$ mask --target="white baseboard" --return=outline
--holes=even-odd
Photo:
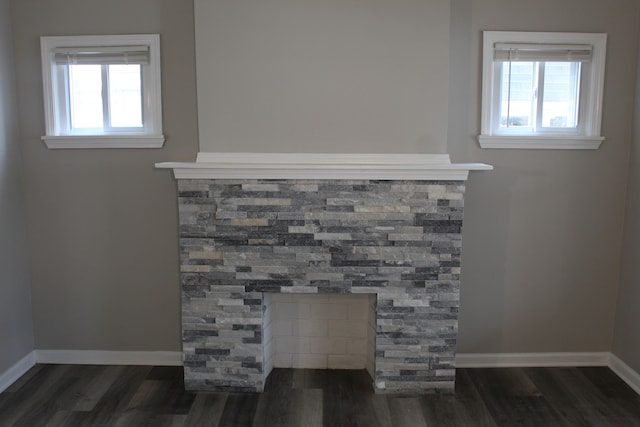
[[[37,363],[64,364],[116,365],[147,365],[170,366],[182,366],[182,353],[178,351],[177,352],[165,351],[110,351],[88,350],[35,350],[36,359]]]
[[[456,355],[456,367],[463,368],[494,368],[517,367],[569,367],[592,366],[607,366],[636,392],[640,394],[640,374],[634,370],[612,353],[608,352],[593,352],[589,353],[514,353],[470,354],[460,353]]]
[[[640,394],[640,373],[634,370],[625,363],[623,361],[613,354],[610,354],[610,362],[609,366],[614,373],[615,373],[624,381],[635,391]]]
[[[462,353],[456,355],[456,366],[462,368],[523,367],[549,367],[572,366],[609,366],[610,352],[577,352],[575,353],[494,353],[478,354]]]
[[[616,356],[608,352],[592,352],[590,353],[497,353],[477,354],[461,353],[456,355],[456,366],[460,368],[536,367],[589,366],[607,366],[640,395],[640,374],[634,370]],[[122,365],[182,366],[182,353],[167,351],[105,351],[83,350],[34,350],[0,375],[0,393],[4,391],[37,363],[66,364]]]
[[[0,373],[0,393],[2,393],[30,369],[36,364],[35,352],[33,351],[29,353],[3,373]]]

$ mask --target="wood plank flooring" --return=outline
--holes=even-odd
[[[409,427],[432,426],[640,426],[640,397],[608,368],[545,368],[457,369],[455,394],[432,394],[413,396],[373,394],[368,375],[363,371],[335,371],[279,369],[273,371],[262,394],[197,393],[184,391],[181,367],[51,365],[37,365],[0,396],[0,426],[54,427],[113,426],[186,426],[305,426],[405,426]]]

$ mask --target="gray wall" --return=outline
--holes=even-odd
[[[154,162],[174,160],[193,160],[197,151],[193,14],[191,2],[167,0],[60,0],[56,1],[14,0],[12,4],[16,58],[17,87],[19,99],[32,282],[36,349],[180,350],[180,340],[176,184],[169,172],[154,170]],[[161,37],[163,108],[164,131],[167,138],[164,149],[76,150],[47,150],[40,139],[44,131],[39,35],[124,34],[128,33],[159,33]]]
[[[496,171],[472,174],[468,186],[464,243],[459,352],[607,351],[611,349],[620,265],[627,162],[630,140],[638,28],[638,0],[575,0],[530,2],[507,0],[451,0],[450,51],[440,58],[449,61],[450,99],[441,105],[448,113],[448,128],[439,131],[455,161],[482,161],[496,165]],[[197,136],[192,2],[163,0],[57,0],[13,0],[13,17],[21,127],[31,268],[36,347],[42,349],[179,350],[179,298],[175,184],[168,171],[154,171],[154,161],[192,161],[197,151]],[[480,30],[503,30],[607,31],[609,39],[603,130],[607,140],[598,151],[546,151],[480,150],[475,139],[479,129],[480,80]],[[44,133],[38,35],[121,33],[155,31],[162,35],[164,120],[167,143],[162,150],[47,150],[39,138]],[[218,137],[202,144],[212,151],[277,151],[298,148],[297,142],[306,134],[313,142],[296,151],[407,152],[443,152],[448,150],[438,139],[420,139],[422,123],[393,123],[396,134],[383,134],[369,146],[366,138],[375,137],[370,130],[337,146],[338,137],[353,135],[354,127],[337,128],[316,120],[290,124],[301,128],[286,129],[286,117],[276,120],[279,127],[243,120],[213,131]],[[369,98],[356,103],[348,91],[332,99],[346,99],[346,105],[369,108]],[[288,24],[281,37],[288,40],[307,30]],[[274,91],[255,82],[256,89],[269,96]],[[308,67],[306,78],[313,82],[316,68]],[[278,142],[278,132],[284,132],[284,142]],[[269,138],[254,138],[264,132]],[[405,124],[411,131],[400,133]],[[349,26],[342,21],[341,32]],[[399,70],[388,70],[397,77]]]
[[[0,0],[0,350],[0,375],[29,353],[34,347],[26,241],[25,215],[21,169],[20,142],[18,136],[17,110],[13,64],[10,12],[9,0]]]
[[[198,104],[201,151],[238,152],[300,152],[445,153],[447,133],[449,0],[320,0],[195,0],[198,80]]]
[[[469,180],[464,243],[459,351],[466,353],[607,351],[611,348],[620,262],[627,155],[633,103],[632,93],[638,30],[638,1],[575,0],[526,2],[509,0],[450,0],[451,13],[441,12],[442,2],[393,2],[390,15],[375,1],[303,3],[277,0],[247,7],[245,2],[196,0],[196,27],[201,151],[405,152],[439,152],[443,149],[437,138],[420,138],[426,131],[397,126],[398,117],[422,116],[422,125],[431,130],[447,124],[448,136],[447,150],[456,161],[482,161],[497,166],[494,172],[474,173]],[[481,150],[476,140],[479,129],[481,30],[607,32],[609,37],[603,128],[607,140],[598,151],[514,150]],[[374,123],[361,120],[359,114],[374,118],[384,100],[373,83],[356,102],[350,96],[371,80],[397,96],[388,113]],[[431,87],[450,83],[450,99],[426,97],[422,83],[426,79]],[[385,82],[373,60],[388,57],[396,67]],[[449,79],[426,71],[435,64],[449,60]],[[348,127],[337,128],[333,114],[355,119]],[[449,39],[438,34],[449,26]],[[439,51],[448,44],[449,54]],[[449,116],[443,123],[441,112]]]
[[[541,0],[533,2],[506,0],[452,0],[451,49],[451,90],[448,147],[454,161],[480,161],[496,165],[493,172],[475,174],[468,183],[465,218],[459,352],[571,352],[610,351],[619,278],[627,162],[630,140],[638,33],[638,1],[574,0]],[[602,128],[607,139],[598,151],[504,150],[481,150],[476,141],[480,126],[480,51],[482,30],[608,32],[606,76]]]
[[[637,372],[640,372],[640,309],[640,264],[638,260],[640,256],[640,118],[640,84],[637,84],[635,96],[635,108],[633,134],[629,165],[626,212],[623,243],[621,279],[617,306],[613,353]],[[640,83],[640,66],[637,78],[636,82]]]

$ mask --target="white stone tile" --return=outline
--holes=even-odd
[[[308,294],[304,295],[300,295],[295,297],[297,302],[306,304],[325,303],[329,303],[333,301],[334,295],[328,294]]]
[[[368,342],[368,338],[356,338],[347,340],[347,354],[354,355],[366,355],[368,346],[367,347]]]
[[[289,303],[283,302],[278,302],[274,304],[273,311],[273,319],[276,320],[304,319],[309,317],[310,308],[309,308],[308,304]]]
[[[366,338],[368,326],[365,321],[357,320],[342,321],[338,320],[328,320],[328,328],[329,336],[336,337]]]
[[[326,322],[319,322],[315,320],[299,320],[293,322],[293,336],[310,337],[319,337],[328,336],[328,330]]]
[[[293,331],[292,324],[293,320],[274,320],[271,325],[271,331],[272,335],[277,336],[291,336]]]
[[[301,338],[302,345],[302,349],[301,353],[320,354],[347,354],[347,342],[346,338],[340,337],[315,337],[311,338]]]
[[[305,354],[294,354],[292,357],[292,367],[299,369],[328,369],[327,355]]]
[[[292,362],[292,355],[288,353],[276,353],[273,358],[273,366],[276,368],[291,368],[293,367]]]
[[[352,301],[348,302],[347,309],[347,319],[352,320],[368,320],[370,312],[369,306],[367,297],[360,301]]]
[[[293,302],[293,299],[291,295],[279,293],[265,293],[265,298],[268,298],[267,297],[271,299],[272,303],[285,302]]]
[[[368,358],[366,361],[366,363],[365,368],[371,377],[374,378],[375,376],[375,364],[373,360],[373,359]]]
[[[264,376],[265,380],[271,372],[274,367],[272,358],[271,360],[270,358],[269,360],[265,361],[264,372],[263,376]]]
[[[327,361],[328,369],[364,369],[366,365],[366,361],[363,356],[355,355],[329,355]]]
[[[333,302],[331,303],[326,303],[310,304],[310,319],[330,319],[347,320],[347,303],[341,303]]]
[[[300,340],[295,337],[290,336],[288,337],[274,337],[274,350],[276,354],[284,353],[288,353],[290,354],[300,352],[301,350],[300,346],[301,346]]]

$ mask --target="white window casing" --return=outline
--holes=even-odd
[[[144,34],[142,35],[68,36],[41,37],[45,122],[45,134],[42,138],[48,148],[161,148],[165,140],[162,128],[162,114],[159,34]],[[73,84],[72,69],[84,68],[75,65],[97,66],[101,70],[102,93],[98,96],[103,104],[100,108],[104,115],[104,122],[97,126],[72,127],[72,109],[71,100],[75,99],[71,89]],[[131,105],[111,101],[111,94],[120,89],[111,85],[118,67],[127,71],[138,88],[131,99],[136,106],[140,121],[135,126],[111,125],[111,116],[117,116],[118,105]],[[82,109],[84,101],[80,90],[75,106]]]
[[[603,94],[606,47],[606,34],[593,33],[517,32],[495,31],[483,31],[482,101],[480,146],[485,148],[556,149],[597,149],[605,138],[601,134],[602,100]],[[567,116],[555,117],[556,124],[549,124],[551,113],[553,102],[547,102],[545,90],[549,92],[549,99],[553,100],[553,90],[567,93],[570,99],[566,102]],[[550,73],[548,90],[545,84],[546,70],[563,69],[565,74],[559,84],[556,76]],[[530,109],[524,116],[510,117],[511,108],[520,111]],[[530,94],[530,99],[517,101],[517,97],[510,92]]]

